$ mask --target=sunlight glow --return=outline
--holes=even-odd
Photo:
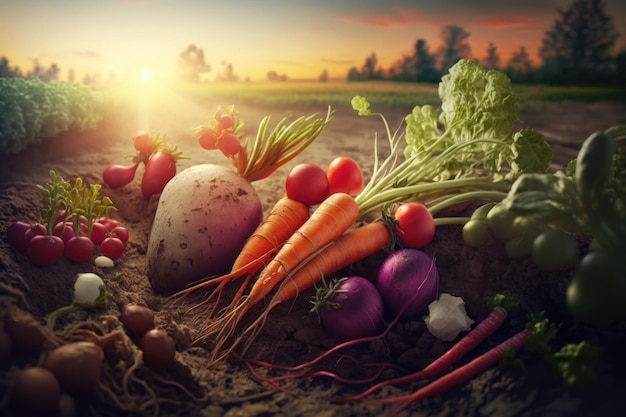
[[[148,70],[144,70],[139,73],[139,79],[143,82],[148,82],[151,78],[151,74]]]

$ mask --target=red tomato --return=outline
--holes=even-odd
[[[363,189],[363,175],[361,170],[356,161],[348,157],[338,157],[331,162],[328,168],[327,173],[329,185],[329,194],[340,192],[346,193],[354,196]]]
[[[86,236],[72,236],[65,244],[65,256],[71,260],[75,262],[80,263],[90,260],[93,255],[94,249],[94,244],[90,238]]]
[[[132,182],[135,176],[137,168],[139,163],[136,162],[129,166],[119,165],[111,165],[106,168],[103,173],[103,182],[112,189],[120,188]]]
[[[124,243],[119,238],[115,237],[107,237],[100,245],[100,252],[105,256],[113,260],[120,259],[123,255],[125,247]]]
[[[48,235],[37,235],[32,238],[28,244],[27,251],[27,257],[32,263],[38,266],[47,266],[51,265],[57,261],[63,256],[64,250],[64,243],[60,237]]]
[[[148,132],[142,131],[136,134],[133,138],[133,145],[136,150],[142,154],[148,156],[152,153],[152,137]]]
[[[212,150],[217,149],[217,145],[219,137],[216,132],[209,128],[204,128],[198,135],[198,141],[201,147],[207,150]]]
[[[117,237],[118,238],[124,243],[128,242],[129,237],[129,233],[128,229],[122,226],[117,226],[112,230],[113,236]]]
[[[232,133],[227,132],[222,135],[217,143],[217,147],[221,150],[224,155],[228,157],[236,155],[240,151],[241,147],[238,137]]]
[[[433,217],[425,205],[415,202],[410,202],[397,205],[393,211],[393,215],[397,222],[395,229],[396,234],[401,244],[406,248],[420,249],[430,243],[435,233],[435,226]]]
[[[329,185],[326,173],[322,168],[315,164],[309,163],[303,163],[292,168],[287,175],[285,185],[287,197],[301,202],[310,206],[318,204],[325,200],[329,194]]]
[[[152,195],[161,193],[167,184],[176,174],[177,167],[176,164],[176,159],[170,152],[164,151],[158,151],[147,162],[141,181],[141,187],[142,193],[145,198],[150,198]]]

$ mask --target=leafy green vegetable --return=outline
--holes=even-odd
[[[390,147],[390,155],[379,163],[376,148],[374,170],[370,180],[356,198],[361,218],[372,212],[401,201],[418,200],[427,205],[432,215],[452,205],[470,202],[500,202],[510,190],[510,180],[525,172],[546,172],[553,154],[541,133],[527,128],[515,133],[511,130],[518,120],[518,107],[507,76],[503,72],[483,70],[475,61],[462,59],[443,77],[439,87],[442,109],[439,116],[432,105],[416,106],[404,120],[406,124],[403,133],[400,127],[392,133],[384,116],[371,111],[369,102],[359,95],[352,99],[352,107],[362,116],[380,116],[384,124]],[[468,218],[437,218],[436,224],[466,223]],[[400,143],[403,135],[407,146],[401,150]]]
[[[108,107],[105,95],[95,91],[84,85],[76,85],[55,81],[45,82],[38,79],[10,78],[0,78],[0,155],[17,153],[32,144],[41,142],[43,138],[55,137],[60,133],[73,128],[83,131],[95,128],[104,118]]]
[[[601,349],[591,345],[588,341],[584,340],[577,344],[569,344],[565,345],[557,352],[553,353],[553,373],[556,378],[568,386],[577,387],[584,385],[594,380],[595,374],[593,367],[593,363],[600,355]]]
[[[465,177],[478,174],[485,174],[500,178],[512,179],[521,172],[546,172],[552,157],[552,152],[541,133],[527,128],[513,134],[513,129],[519,118],[517,103],[508,78],[503,72],[482,69],[476,61],[462,59],[443,77],[438,89],[442,102],[439,116],[431,105],[416,106],[411,114],[407,116],[406,140],[408,144],[404,152],[407,157],[416,157],[425,163],[435,155],[448,153],[451,157],[440,161],[433,180]]]

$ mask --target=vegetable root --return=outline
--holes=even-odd
[[[525,329],[518,333],[463,366],[458,368],[421,388],[409,395],[372,400],[381,403],[396,403],[400,402],[402,403],[391,412],[390,417],[394,416],[415,402],[419,400],[435,396],[463,383],[476,376],[490,367],[495,365],[503,356],[508,349],[518,350],[524,346],[528,340],[529,334],[529,330]]]
[[[357,401],[365,398],[379,389],[385,386],[409,383],[432,377],[442,372],[449,366],[459,360],[500,327],[504,322],[507,315],[506,311],[502,307],[496,306],[485,319],[484,319],[449,350],[446,353],[418,372],[384,381],[377,384],[360,394],[356,396],[348,398],[339,398],[332,400],[338,402]]]

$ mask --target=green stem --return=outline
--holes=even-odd
[[[50,314],[47,319],[47,326],[53,331],[56,320],[60,314],[73,310],[76,307],[72,304],[59,308],[51,313]]]
[[[452,196],[429,207],[429,211],[434,215],[443,209],[467,202],[498,202],[503,200],[507,195],[507,193],[498,191],[472,191]]]
[[[470,219],[470,217],[442,217],[440,218],[435,218],[434,221],[436,227],[446,225],[463,225],[467,223]]]

